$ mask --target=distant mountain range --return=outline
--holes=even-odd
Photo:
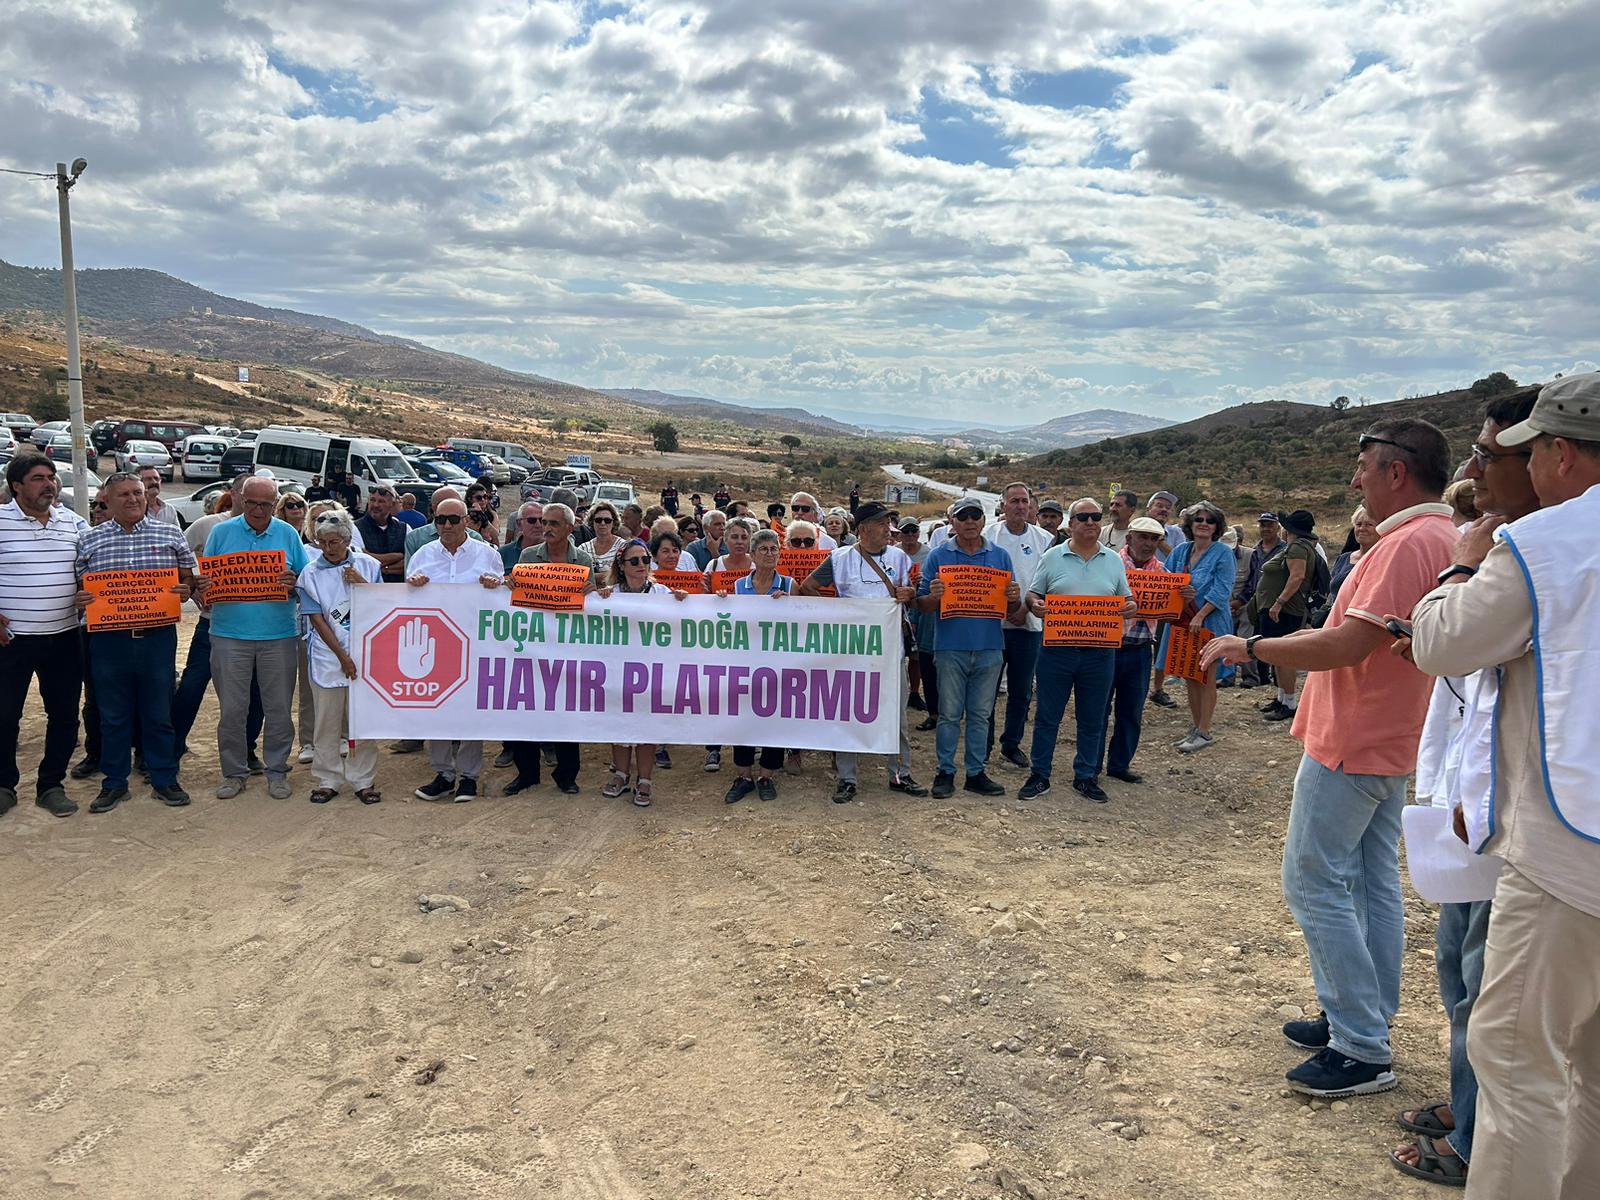
[[[1150,416],[1111,409],[1100,408],[1065,415],[1022,429],[996,430],[985,428],[967,429],[947,436],[976,446],[999,445],[1005,448],[1030,453],[1078,446],[1106,439],[1147,432],[1168,427],[1172,422]]]
[[[862,436],[868,432],[862,426],[849,424],[796,407],[763,407],[735,404],[702,397],[680,395],[651,389],[599,389],[605,394],[642,405],[710,419],[731,420],[748,426],[761,428],[786,429],[792,426],[812,427],[821,432]]]

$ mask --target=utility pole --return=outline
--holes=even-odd
[[[58,162],[56,168],[62,256],[62,276],[65,304],[68,382],[72,443],[73,489],[73,506],[78,515],[87,521],[89,513],[89,496],[86,429],[79,338],[78,317],[70,223],[69,192],[87,166],[86,160],[79,158],[72,163],[70,175],[66,164]]]

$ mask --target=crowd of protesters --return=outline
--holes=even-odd
[[[1440,809],[1470,850],[1501,863],[1490,894],[1442,904],[1435,959],[1451,1029],[1449,1099],[1398,1114],[1412,1139],[1390,1154],[1398,1170],[1483,1197],[1578,1197],[1600,1177],[1600,768],[1580,702],[1600,680],[1594,637],[1600,566],[1586,539],[1600,512],[1600,375],[1580,375],[1494,401],[1454,485],[1447,439],[1425,420],[1382,420],[1360,436],[1352,485],[1361,498],[1346,545],[1330,563],[1309,510],[1261,513],[1254,546],[1214,502],[1161,492],[1057,501],[1011,483],[994,510],[964,494],[932,526],[851,491],[847,505],[825,509],[810,492],[765,504],[763,521],[719,484],[710,506],[667,483],[659,505],[584,503],[570,491],[499,514],[489,488],[439,489],[426,515],[380,486],[360,516],[334,494],[283,494],[270,476],[241,474],[208,515],[182,531],[151,470],[110,476],[87,523],[60,505],[56,467],[41,455],[18,455],[5,468],[11,499],[0,511],[0,815],[17,803],[19,728],[35,679],[46,720],[35,802],[61,818],[78,811],[64,781],[101,777],[91,813],[116,809],[140,773],[163,804],[190,804],[178,776],[208,684],[217,695],[218,798],[237,798],[260,773],[272,798],[289,798],[296,736],[318,805],[347,788],[365,805],[381,802],[379,746],[348,739],[348,688],[361,671],[348,643],[352,589],[385,583],[500,588],[521,563],[579,564],[594,591],[684,599],[683,579],[738,603],[811,596],[888,599],[904,609],[898,745],[884,763],[886,789],[912,797],[1005,796],[999,765],[1022,772],[1019,801],[1050,794],[1061,726],[1072,711],[1072,791],[1095,805],[1110,801],[1103,778],[1134,786],[1146,705],[1172,706],[1168,649],[1180,633],[1204,647],[1183,680],[1191,724],[1176,751],[1212,751],[1218,688],[1270,686],[1260,720],[1286,723],[1303,746],[1284,843],[1282,892],[1303,934],[1322,1014],[1284,1025],[1283,1036],[1312,1055],[1287,1075],[1297,1092],[1333,1099],[1396,1087],[1390,1027],[1398,1009],[1405,934],[1399,856],[1408,787]],[[178,602],[200,610],[180,674],[176,625],[85,631],[86,575],[166,569]],[[210,603],[201,558],[243,550],[281,551],[286,599]],[[394,743],[394,754],[426,748],[433,778],[414,790],[424,800],[464,802],[477,798],[486,758],[482,742],[436,740]],[[1050,644],[1043,632],[1053,596],[1106,598],[1123,623],[1120,645]],[[507,795],[534,787],[547,766],[560,793],[579,794],[580,747],[532,740],[504,745],[494,764],[516,770]],[[669,746],[612,742],[601,795],[650,806]],[[801,754],[781,746],[735,747],[727,803],[778,798],[778,772],[806,769]],[[973,565],[1004,573],[1003,613],[943,616],[947,573]],[[1135,599],[1129,573],[1143,580],[1174,572],[1182,613],[1149,616]],[[860,798],[859,755],[832,754],[834,802]],[[930,786],[915,777],[912,733],[934,733]],[[803,577],[778,572],[785,549],[823,552]],[[723,746],[705,746],[704,770],[721,771]],[[72,765],[82,714],[86,756]]]

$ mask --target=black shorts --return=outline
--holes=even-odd
[[[1305,622],[1305,616],[1286,614],[1276,621],[1271,618],[1267,611],[1263,610],[1259,615],[1258,632],[1268,638],[1282,637],[1300,630]]]

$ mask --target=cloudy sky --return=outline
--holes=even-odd
[[[151,266],[225,294],[337,316],[499,363],[590,385],[655,387],[735,399],[1010,425],[1105,405],[1177,418],[1251,398],[1392,397],[1461,384],[1497,368],[1530,380],[1593,358],[1600,321],[1600,2],[1388,0],[1352,4],[1157,0],[652,0],[629,4],[531,0],[8,0],[0,51],[0,165],[44,168],[82,154],[92,165],[73,197],[79,266]],[[0,174],[0,259],[42,266],[59,261],[50,187]]]

